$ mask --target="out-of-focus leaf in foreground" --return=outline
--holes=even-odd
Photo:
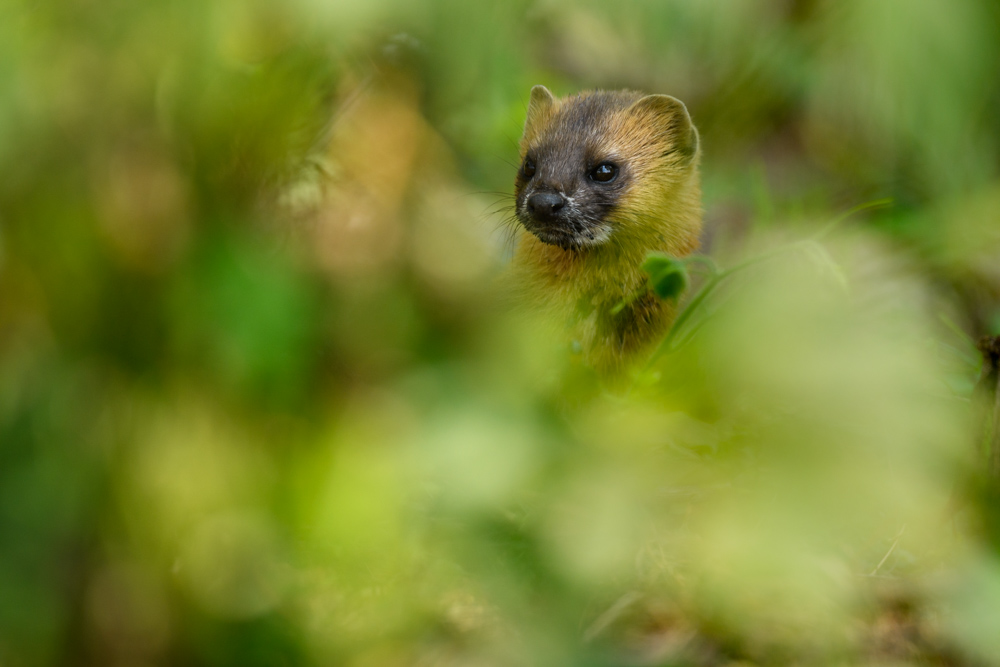
[[[980,459],[969,396],[979,370],[972,340],[1000,323],[995,149],[1000,137],[995,65],[1000,16],[990,0],[814,3],[378,2],[13,2],[0,6],[0,664],[456,665],[997,664],[996,609],[1000,603],[1000,501]],[[539,82],[562,94],[593,87],[634,88],[684,99],[703,138],[707,260],[653,258],[645,265],[653,290],[687,314],[679,332],[624,388],[607,389],[560,335],[563,324],[526,306],[503,268],[518,234],[510,193],[528,91]],[[820,243],[810,239],[857,203],[885,197],[896,205],[845,220]]]

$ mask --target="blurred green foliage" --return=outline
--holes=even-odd
[[[835,0],[564,2],[175,0],[7,2],[0,17],[0,664],[353,665],[1000,664],[1000,498],[983,473],[969,401],[979,362],[970,339],[1000,329],[1000,6],[991,0]],[[656,362],[635,373],[627,392],[605,390],[543,316],[513,308],[503,269],[510,241],[502,232],[528,90],[538,82],[561,94],[591,87],[633,87],[683,98],[702,134],[708,250],[722,267],[750,267],[719,282]],[[885,198],[894,206],[852,216],[817,242],[796,245],[858,203]],[[705,265],[688,263],[695,289],[706,286]]]

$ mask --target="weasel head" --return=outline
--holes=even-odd
[[[544,243],[579,252],[606,244],[623,227],[652,226],[668,204],[672,193],[697,167],[699,137],[682,102],[665,95],[643,95],[634,91],[588,92],[558,100],[543,86],[533,87],[520,149],[521,163],[515,182],[516,214],[523,227]]]

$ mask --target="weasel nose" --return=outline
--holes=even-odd
[[[553,218],[559,210],[563,208],[566,202],[565,198],[561,195],[557,193],[547,192],[533,193],[527,200],[527,206],[532,215],[541,220],[548,220]]]

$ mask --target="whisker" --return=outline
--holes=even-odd
[[[517,237],[518,229],[518,225],[514,224],[509,224],[506,229],[503,247],[504,257],[512,257],[514,253]],[[512,219],[512,222],[516,222],[516,219]]]
[[[489,220],[498,216],[502,218],[516,219],[516,214],[512,207],[496,207],[482,212],[479,217],[480,220]]]
[[[473,191],[463,194],[470,195],[494,195],[502,197],[511,199],[515,198],[515,194],[510,192],[496,191]]]
[[[493,157],[500,160],[505,163],[513,169],[516,170],[520,168],[520,166],[511,162],[505,158],[501,156],[496,154],[492,154],[492,158]]]

